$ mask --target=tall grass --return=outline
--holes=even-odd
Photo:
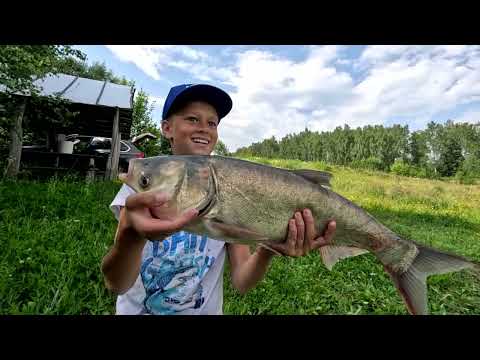
[[[0,192],[2,199],[0,203],[0,295],[0,313],[7,314],[100,314],[112,313],[114,297],[105,290],[100,270],[100,262],[112,240],[115,229],[115,221],[108,208],[120,184],[103,182],[88,184],[63,180],[53,180],[46,183],[21,181],[0,183]]]
[[[436,180],[417,179],[368,170],[361,170],[312,162],[304,162],[296,160],[275,160],[248,158],[249,160],[284,168],[305,168],[329,171],[333,173],[332,185],[334,190],[364,208],[384,224],[403,237],[434,247],[459,254],[480,262],[480,186],[466,185]],[[311,254],[300,259],[276,258],[265,280],[256,288],[244,296],[237,295],[228,282],[226,288],[225,312],[233,314],[406,314],[406,310],[393,284],[381,265],[371,254],[344,260],[336,265],[331,272],[324,267],[318,254]],[[449,274],[432,276],[428,280],[430,311],[434,314],[480,314],[480,282],[467,272]]]
[[[97,182],[90,184],[73,180],[52,180],[45,183],[32,181],[0,182],[0,314],[113,314],[115,297],[104,288],[100,267],[101,260],[113,240],[116,222],[108,207],[120,186],[118,182]],[[320,163],[289,160],[270,160],[254,158],[250,160],[285,168],[308,168],[333,172],[332,186],[334,190],[361,206],[398,234],[407,238],[480,261],[480,186],[405,177],[372,171],[357,170]],[[393,285],[379,262],[370,254],[344,260],[336,265],[331,272],[324,267],[317,252],[301,258],[287,258],[275,257],[265,279],[246,295],[240,296],[230,285],[228,264],[225,273],[224,313],[229,314],[406,314],[405,308]],[[430,310],[434,314],[480,314],[480,282],[466,272],[431,276],[428,281]]]

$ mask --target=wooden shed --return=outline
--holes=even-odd
[[[135,89],[130,86],[114,84],[107,81],[100,81],[63,74],[58,74],[39,79],[35,83],[39,87],[41,96],[57,95],[61,98],[69,101],[69,110],[79,113],[70,126],[61,128],[61,132],[67,134],[77,134],[111,138],[111,150],[106,166],[105,177],[109,179],[116,178],[118,170],[120,139],[130,139],[132,121],[133,101]],[[21,124],[21,116],[28,116],[28,111],[36,111],[28,106],[28,100],[27,105],[17,122]],[[48,156],[57,155],[57,159],[65,154],[57,153],[50,148]],[[21,159],[15,159],[18,170]]]

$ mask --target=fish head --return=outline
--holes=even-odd
[[[200,211],[200,215],[211,208],[212,202],[214,198],[216,189],[215,184],[214,174],[208,161],[208,157],[183,155],[184,156],[159,156],[147,158],[137,158],[130,160],[129,164],[128,173],[119,175],[119,179],[137,192],[161,192],[166,194],[170,198],[169,203],[181,212],[191,208],[196,208]]]
[[[171,159],[167,156],[158,156],[149,158],[137,158],[129,160],[128,174],[119,174],[119,179],[137,192],[143,192],[152,191],[166,193],[169,197],[173,196],[176,190],[183,179],[185,172],[185,162],[180,160]]]

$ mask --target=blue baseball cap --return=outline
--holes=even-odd
[[[171,88],[165,102],[162,117],[163,120],[167,119],[173,108],[191,101],[204,101],[211,105],[216,109],[219,119],[219,121],[229,113],[232,108],[232,101],[229,95],[224,91],[214,86],[203,84],[183,84]]]

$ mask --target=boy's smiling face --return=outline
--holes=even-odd
[[[171,115],[167,120],[162,122],[162,130],[165,137],[170,140],[173,155],[209,155],[213,150],[217,142],[218,138],[217,126],[219,121],[217,113],[214,107],[205,102],[199,101],[194,101],[187,104]]]

